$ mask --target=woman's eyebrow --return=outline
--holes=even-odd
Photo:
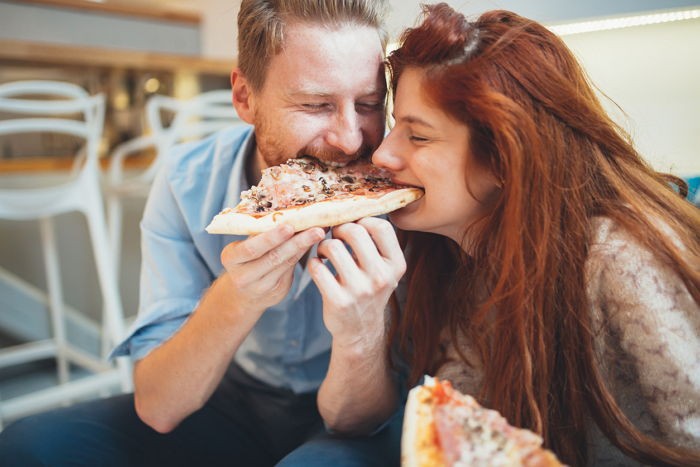
[[[405,115],[400,117],[397,121],[399,121],[403,123],[414,124],[431,128],[436,128],[432,124],[418,116],[412,115]],[[392,114],[392,116],[396,119],[395,115]]]

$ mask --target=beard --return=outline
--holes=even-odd
[[[290,149],[290,145],[286,142],[278,125],[271,124],[267,119],[258,114],[255,119],[254,125],[257,149],[267,167],[279,165],[291,159],[309,156],[316,158],[327,164],[335,166],[344,165],[355,160],[363,158],[369,159],[374,149],[364,139],[358,151],[348,154],[336,148],[314,144],[307,145],[296,151]]]
[[[359,150],[351,154],[347,154],[339,150],[330,148],[318,148],[311,146],[307,146],[297,153],[296,157],[309,156],[316,158],[331,166],[343,166],[353,161],[364,158],[369,159],[373,151],[370,147],[363,142],[363,143]]]

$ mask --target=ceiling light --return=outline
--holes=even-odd
[[[620,17],[555,25],[548,26],[549,29],[560,36],[625,28],[629,27],[655,24],[700,18],[700,9],[689,9],[685,10],[681,10],[661,12],[649,14]]]

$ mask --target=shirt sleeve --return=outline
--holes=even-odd
[[[644,410],[650,415],[665,441],[680,446],[698,449],[700,445],[700,308],[678,275],[670,268],[632,238],[619,231],[612,233],[605,243],[593,246],[592,255],[592,280],[589,284],[589,295],[593,295],[594,307],[603,311],[608,333],[615,336],[615,345],[619,350],[616,355],[630,363],[643,400]],[[609,367],[619,366],[620,362],[608,361],[603,364]]]
[[[171,337],[185,322],[196,307],[202,294],[215,278],[199,253],[188,227],[188,219],[199,212],[195,202],[187,203],[187,199],[180,199],[173,194],[166,170],[161,170],[155,180],[145,208],[141,226],[141,251],[142,255],[139,312],[125,339],[112,351],[110,357],[129,355],[134,361],[144,357],[152,350]]]

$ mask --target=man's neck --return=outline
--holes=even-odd
[[[263,169],[263,161],[259,152],[256,147],[253,152],[248,156],[245,167],[245,171],[246,179],[249,185],[257,185],[260,181],[261,177],[261,173]]]

